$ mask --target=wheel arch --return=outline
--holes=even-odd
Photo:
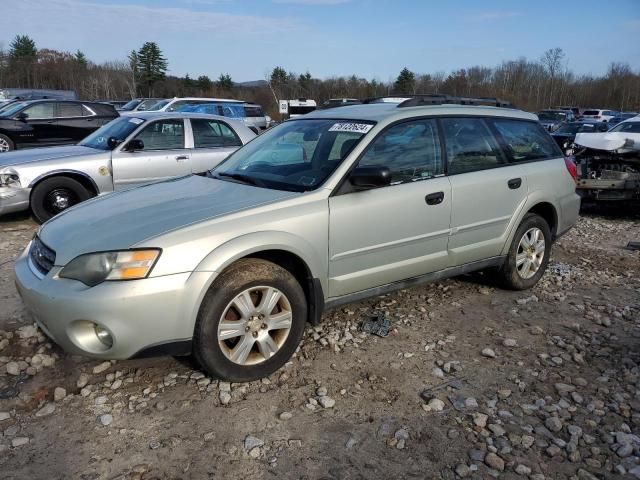
[[[514,217],[511,223],[506,236],[501,255],[506,255],[512,242],[518,227],[526,215],[530,213],[534,213],[539,215],[546,220],[549,225],[552,234],[552,238],[555,239],[559,220],[559,214],[560,210],[553,200],[549,200],[548,196],[541,192],[533,192],[519,211],[518,215]]]
[[[31,181],[27,188],[34,189],[38,184],[47,179],[55,177],[66,177],[74,179],[80,183],[90,192],[95,196],[99,193],[99,189],[93,178],[92,178],[87,174],[78,170],[68,169],[60,169],[56,170],[50,171],[40,175]]]
[[[307,299],[308,309],[308,321],[313,324],[319,323],[324,310],[326,285],[324,285],[326,274],[326,267],[322,269],[322,260],[316,255],[308,253],[314,251],[312,246],[305,240],[295,235],[281,232],[254,232],[229,241],[219,246],[209,253],[195,269],[200,272],[204,271],[212,272],[212,276],[200,296],[195,313],[199,310],[205,295],[217,277],[224,271],[239,260],[247,258],[257,258],[270,261],[289,271],[301,285]]]

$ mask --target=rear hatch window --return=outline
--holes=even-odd
[[[263,107],[257,106],[245,106],[245,116],[248,117],[263,117],[264,115],[262,108]]]

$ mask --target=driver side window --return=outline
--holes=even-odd
[[[397,184],[411,182],[435,177],[444,173],[439,136],[435,119],[425,119],[398,124],[385,131],[374,140],[358,164],[359,167],[372,166],[384,166],[390,169],[391,175],[391,184]]]
[[[143,141],[145,151],[150,150],[173,150],[185,148],[184,137],[184,127],[183,120],[173,119],[155,121],[143,129],[135,138]]]

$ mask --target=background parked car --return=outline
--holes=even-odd
[[[592,119],[604,122],[607,122],[619,114],[620,113],[613,110],[593,109],[588,109],[583,112],[582,118],[587,119]]]
[[[231,99],[209,98],[190,97],[178,98],[177,97],[170,99],[165,99],[158,102],[146,110],[151,111],[178,111],[183,107],[189,105],[196,105],[210,103],[214,104],[225,103],[231,103],[244,104],[244,101]]]
[[[213,102],[198,104],[188,104],[180,106],[177,111],[186,112],[204,113],[223,116],[237,119],[242,122],[253,131],[257,134],[261,131],[267,129],[269,124],[261,106],[256,104],[247,104],[235,102],[221,102],[219,103]]]
[[[7,152],[15,149],[76,143],[92,132],[119,116],[114,107],[108,104],[93,102],[46,100],[15,102],[8,108],[0,113],[0,152]]]
[[[122,107],[118,108],[118,111],[145,111],[149,110],[152,106],[165,99],[159,98],[136,98],[125,103]]]
[[[43,222],[73,205],[98,195],[193,173],[202,173],[214,167],[236,149],[254,138],[255,134],[239,122],[221,117],[186,113],[141,112],[134,117],[129,116],[117,118],[90,135],[77,145],[8,153],[0,157],[0,214],[31,209],[37,220]]]
[[[604,132],[608,130],[608,124],[603,122],[597,122],[584,120],[582,121],[568,122],[563,124],[555,131],[551,134],[555,141],[566,153],[571,147],[576,137],[577,133],[590,132]]]
[[[575,121],[575,114],[570,110],[566,110],[546,109],[537,113],[539,121],[548,131],[552,132],[558,129],[563,123]]]
[[[638,112],[622,112],[617,115],[609,120],[607,123],[609,127],[610,128],[624,121],[635,117],[638,116]]]

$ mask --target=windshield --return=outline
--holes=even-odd
[[[539,120],[544,121],[564,121],[566,117],[566,114],[558,112],[539,112],[538,115]]]
[[[146,111],[158,111],[168,104],[171,100],[165,99],[167,100],[161,100],[149,107],[148,107]]]
[[[7,117],[9,117],[15,114],[22,109],[29,105],[29,102],[16,102],[18,103],[13,103],[5,109],[4,108],[0,114],[1,115]]]
[[[617,132],[636,133],[640,133],[640,121],[635,121],[633,122],[624,122],[617,125],[610,130],[610,132]]]
[[[592,132],[596,131],[596,124],[589,124],[571,123],[569,124],[565,124],[560,127],[555,133],[560,134],[574,134],[582,132]]]
[[[143,119],[132,117],[119,117],[106,124],[82,140],[78,145],[104,150],[109,150],[113,148],[113,145],[110,146],[108,140],[113,137],[118,144],[122,143],[138,126],[145,122]]]
[[[302,192],[316,189],[329,177],[372,127],[374,123],[361,121],[313,119],[305,120],[287,121],[261,135],[237,151],[213,170],[213,176],[217,178],[235,180],[261,187]]]
[[[128,102],[121,107],[121,110],[128,111],[132,110],[141,103],[141,99],[133,99]]]
[[[587,110],[583,112],[583,116],[598,116],[600,115],[600,111],[598,110]]]

